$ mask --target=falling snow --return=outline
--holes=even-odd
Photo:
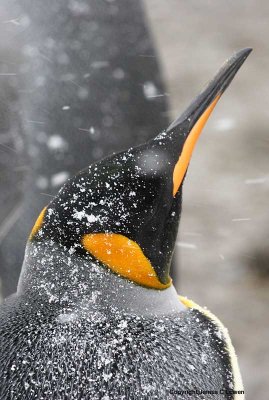
[[[62,185],[69,177],[69,173],[65,171],[63,171],[53,175],[51,178],[51,184],[53,187],[57,187]]]
[[[48,141],[47,143],[48,147],[52,150],[63,149],[67,147],[67,144],[65,140],[61,136],[57,135],[54,135],[50,136]],[[62,184],[61,182],[60,184]]]
[[[143,84],[143,89],[145,97],[149,99],[154,97],[158,95],[158,91],[154,83],[149,81]]]

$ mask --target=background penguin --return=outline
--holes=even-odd
[[[0,324],[1,339],[0,354],[1,399],[161,399],[202,399],[242,399],[243,388],[236,358],[227,330],[210,312],[182,297],[178,297],[168,274],[181,211],[182,185],[194,145],[210,113],[251,50],[246,49],[240,51],[227,62],[214,79],[178,119],[154,139],[143,145],[109,157],[92,165],[67,182],[58,194],[40,214],[30,234],[17,292],[1,305]]]
[[[140,0],[115,0],[111,2],[104,0],[71,1],[61,0],[54,2],[47,0],[2,0],[0,7],[1,20],[7,22],[0,25],[0,73],[15,73],[0,78],[0,144],[1,155],[0,164],[0,275],[2,283],[0,294],[5,297],[13,293],[16,289],[24,254],[25,240],[39,212],[58,191],[66,180],[91,163],[108,155],[142,143],[154,137],[158,131],[166,128],[169,124],[165,91],[157,57]],[[13,23],[14,16],[20,17]]]

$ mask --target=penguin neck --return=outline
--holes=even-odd
[[[111,272],[108,268],[94,260],[89,256],[84,258],[52,241],[44,242],[29,242],[26,248],[25,257],[18,285],[17,295],[27,294],[30,298],[36,299],[65,308],[70,307],[80,308],[80,307],[98,310],[106,310],[111,309],[115,311],[143,316],[163,316],[180,312],[186,310],[185,306],[181,303],[173,285],[166,289],[162,290],[151,289],[140,286]]]

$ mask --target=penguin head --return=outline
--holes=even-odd
[[[90,166],[68,181],[45,209],[41,213],[31,233],[29,240],[33,245],[48,240],[61,244],[67,251],[75,253],[80,257],[90,257],[93,261],[96,260],[111,271],[142,286],[157,289],[165,289],[171,285],[171,279],[169,275],[170,265],[176,239],[181,210],[182,186],[194,146],[212,110],[240,67],[252,49],[245,49],[240,51],[227,61],[215,77],[208,85],[194,100],[182,115],[171,124],[166,130],[145,144],[111,156]]]

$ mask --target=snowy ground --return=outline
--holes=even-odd
[[[161,60],[165,79],[167,83],[172,117],[176,117],[214,74],[224,60],[236,50],[252,46],[254,50],[219,103],[202,135],[194,154],[185,184],[182,221],[179,247],[180,253],[180,292],[188,296],[218,315],[229,329],[239,357],[247,399],[267,400],[266,383],[268,376],[269,362],[268,358],[269,251],[267,247],[269,236],[268,196],[269,192],[269,165],[268,156],[269,144],[267,107],[269,100],[268,69],[269,71],[268,41],[269,27],[268,23],[269,3],[264,1],[258,3],[252,0],[234,2],[206,0],[197,1],[161,0],[144,0]]]

